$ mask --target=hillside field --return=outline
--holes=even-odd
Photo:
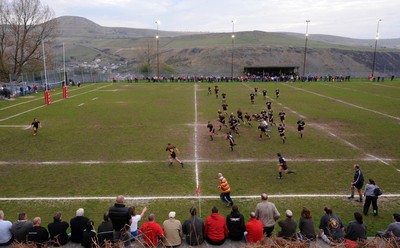
[[[259,82],[229,83],[106,83],[84,84],[80,87],[69,87],[69,99],[63,100],[61,88],[51,91],[52,105],[45,106],[42,93],[6,101],[0,99],[0,139],[1,145],[0,170],[0,206],[8,220],[15,221],[19,212],[27,212],[30,219],[40,215],[46,227],[56,211],[62,211],[64,220],[72,218],[79,207],[85,208],[85,215],[94,220],[97,226],[117,195],[125,195],[127,206],[136,206],[140,211],[145,205],[155,214],[158,224],[168,218],[168,211],[177,211],[177,219],[182,221],[189,216],[189,208],[193,205],[197,206],[203,219],[210,214],[212,206],[217,206],[223,216],[231,211],[219,199],[217,173],[224,173],[232,189],[231,196],[246,219],[259,201],[260,192],[267,192],[283,216],[286,209],[291,209],[297,222],[303,205],[311,208],[316,227],[326,205],[330,205],[347,226],[355,211],[362,212],[362,204],[347,199],[354,173],[353,166],[356,162],[361,166],[366,180],[373,178],[385,194],[378,200],[379,216],[365,216],[369,236],[380,230],[384,230],[392,220],[392,213],[400,211],[400,80],[378,82],[362,80],[346,82],[285,83]],[[274,111],[275,123],[279,123],[278,113],[283,110],[286,114],[286,143],[282,144],[275,126],[270,127],[272,137],[259,139],[258,122],[253,119],[251,127],[240,123],[240,137],[234,134],[237,145],[232,152],[224,136],[228,129],[223,126],[211,142],[207,130],[207,121],[211,121],[218,131],[217,110],[221,108],[222,92],[227,94],[228,114],[236,112],[238,108],[251,114],[259,113],[266,108],[265,101],[270,100]],[[284,175],[282,180],[277,179],[277,155],[279,151],[288,161],[289,168],[294,169],[296,174]],[[179,148],[178,157],[184,161],[183,168],[176,162],[170,167],[165,149],[168,142]],[[41,121],[38,136],[34,136],[29,126],[35,116]],[[306,124],[303,138],[298,137],[296,121],[303,117]],[[217,84],[220,89],[219,97],[207,94],[207,88]],[[249,95],[256,86],[260,90],[252,105]],[[267,99],[262,96],[262,89],[267,89]],[[281,93],[278,99],[274,92],[278,87]],[[200,188],[200,196],[196,195],[196,188]]]

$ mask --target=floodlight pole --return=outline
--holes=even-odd
[[[157,27],[156,42],[157,40],[157,81],[161,80],[160,79],[160,70],[159,65],[160,67],[159,60],[159,27],[160,21],[158,20],[154,23],[156,23]]]
[[[302,76],[304,81],[305,80],[305,76],[306,62],[307,50],[308,34],[308,25],[310,21],[311,20],[306,20],[306,25],[305,42],[304,56],[303,67],[303,71]]]
[[[379,17],[377,20],[377,28],[375,40],[375,45],[373,59],[372,71],[371,75],[373,78],[375,70],[376,58],[377,45],[379,38],[379,23],[382,21]]]
[[[235,24],[236,20],[232,20],[232,37],[231,35],[232,39],[232,52],[231,56],[232,54],[231,61],[231,81],[233,81],[233,77],[234,65],[234,43],[235,35],[234,31],[235,33],[234,27],[235,29]]]

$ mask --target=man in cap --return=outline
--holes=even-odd
[[[231,190],[227,180],[226,179],[222,174],[223,173],[218,173],[219,184],[218,189],[220,190],[221,194],[220,193],[220,198],[226,205],[227,206],[231,206],[233,205],[233,201],[230,196],[230,194]]]
[[[183,235],[181,222],[179,220],[175,219],[176,213],[177,212],[171,211],[169,214],[169,219],[165,220],[163,223],[164,236],[165,240],[164,245],[167,247],[173,247],[180,246],[181,244],[182,239]]]
[[[285,213],[286,215],[286,219],[284,220],[279,221],[278,224],[281,228],[281,230],[278,234],[278,237],[282,237],[285,239],[296,239],[296,229],[297,225],[295,221],[292,219],[293,215],[292,211],[288,209]]]

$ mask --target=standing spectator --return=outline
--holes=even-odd
[[[138,235],[138,222],[142,219],[144,215],[147,210],[147,207],[144,207],[140,215],[136,215],[136,211],[134,206],[133,206],[129,208],[129,209],[131,216],[130,232],[132,237],[131,236],[131,240],[134,240]]]
[[[244,217],[239,211],[239,209],[237,205],[233,205],[231,213],[227,215],[226,220],[226,222],[229,234],[228,235],[231,240],[235,241],[239,241],[243,240],[245,230],[246,230],[245,226]]]
[[[7,246],[12,243],[13,239],[13,236],[11,231],[12,225],[13,224],[9,221],[7,220],[4,220],[4,213],[1,209],[0,211],[0,246]]]
[[[364,205],[363,210],[364,215],[368,215],[368,213],[371,203],[372,203],[373,212],[374,216],[377,216],[378,214],[378,208],[377,204],[378,196],[377,197],[374,193],[374,190],[378,187],[373,179],[369,179],[369,183],[366,184],[365,189],[364,195],[365,197],[365,201]]]
[[[42,227],[41,224],[41,218],[39,217],[35,217],[33,220],[33,226],[28,232],[28,241],[33,242],[35,243],[37,247],[42,247],[42,246],[46,247],[49,240],[49,234],[46,228]]]
[[[255,243],[263,239],[264,237],[264,230],[263,223],[259,220],[256,219],[256,215],[255,212],[251,212],[250,215],[250,220],[245,225],[247,233],[246,238],[247,242],[251,243]]]
[[[272,231],[273,233],[275,222],[279,219],[280,215],[275,205],[272,203],[268,201],[268,196],[266,193],[262,193],[261,196],[261,202],[256,205],[255,212],[257,219],[261,221],[263,224],[264,230],[263,228],[263,233],[265,233],[267,237],[271,237]]]
[[[62,214],[58,211],[53,217],[53,222],[48,224],[48,230],[50,234],[50,240],[52,241],[52,245],[55,246],[61,246],[65,245],[68,241],[69,238],[67,232],[68,227],[69,229],[69,225],[66,221],[62,221]]]
[[[286,239],[295,240],[296,238],[296,229],[297,225],[295,221],[292,219],[293,215],[292,211],[290,210],[286,210],[285,215],[286,213],[286,219],[284,220],[279,221],[278,224],[281,228],[281,230],[278,234],[278,237],[282,237]]]
[[[144,223],[141,227],[139,231],[143,238],[143,243],[148,247],[157,247],[158,243],[158,240],[164,237],[164,233],[161,227],[158,223],[155,222],[155,215],[151,212],[148,217],[148,221]]]
[[[340,242],[343,241],[344,235],[343,236],[344,227],[342,222],[338,216],[334,215],[332,210],[330,207],[326,206],[324,208],[324,214],[321,218],[319,226],[319,235],[326,243],[330,244],[331,240],[336,242]]]
[[[110,220],[108,211],[103,215],[103,221],[98,227],[98,235],[99,245],[103,247],[106,242],[112,242],[113,240],[113,226]]]
[[[377,232],[376,236],[383,237],[400,237],[400,214],[394,212],[393,217],[395,221],[393,223],[389,224],[386,230],[382,232]]]
[[[83,208],[79,208],[76,212],[76,217],[72,218],[70,221],[71,233],[70,238],[72,242],[77,243],[81,243],[82,241],[82,236],[83,232],[85,229],[89,220],[88,218],[84,216],[84,210]]]
[[[205,230],[204,234],[207,241],[209,243],[212,245],[222,245],[225,241],[225,240],[228,236],[228,230],[224,217],[218,214],[218,209],[214,206],[212,209],[212,214],[206,218],[205,226]]]
[[[27,237],[28,231],[32,228],[33,224],[32,222],[28,220],[28,217],[26,213],[19,213],[18,218],[18,220],[12,224],[11,231],[13,235],[15,241],[20,242],[25,242],[27,241]]]
[[[187,235],[186,236],[186,242],[191,246],[197,246],[202,244],[203,242],[204,224],[202,220],[196,216],[197,214],[197,210],[194,206],[190,208],[190,212],[191,216],[187,219],[185,221],[182,228],[183,234]]]
[[[309,209],[305,207],[303,207],[301,214],[301,216],[299,222],[299,227],[300,233],[303,238],[302,239],[314,240],[316,237],[315,233],[314,222]]]
[[[225,177],[224,177],[222,173],[218,173],[219,184],[218,189],[220,190],[221,194],[220,193],[220,198],[226,205],[227,206],[231,206],[233,205],[233,201],[230,196],[231,189]]]
[[[344,238],[353,241],[367,240],[367,235],[366,226],[364,222],[363,223],[363,218],[361,214],[359,212],[355,212],[354,215],[355,220],[350,222],[349,223],[345,230],[346,233]]]
[[[92,221],[88,221],[86,227],[83,232],[82,236],[82,240],[81,245],[86,248],[96,248],[98,243],[97,234],[94,228],[94,222]]]
[[[112,223],[114,230],[114,241],[116,242],[121,239],[125,241],[127,237],[126,238],[123,234],[127,232],[130,227],[131,221],[131,215],[129,210],[124,204],[124,196],[120,195],[116,197],[116,201],[114,205],[115,206],[110,207],[109,210],[109,217]]]
[[[364,177],[359,165],[358,164],[354,164],[354,170],[355,170],[353,182],[351,184],[351,194],[348,198],[348,199],[352,199],[354,198],[354,194],[355,188],[357,189],[359,196],[359,202],[362,202],[363,200],[362,189],[364,181]]]
[[[163,223],[163,229],[164,233],[165,241],[164,245],[167,247],[173,247],[180,246],[181,244],[183,235],[181,222],[179,220],[175,219],[176,213],[176,212],[171,211],[169,214],[169,219],[165,220]]]

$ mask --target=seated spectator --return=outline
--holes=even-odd
[[[359,212],[355,212],[354,215],[355,220],[350,222],[349,223],[345,230],[346,233],[344,238],[353,241],[366,240],[367,238],[366,226],[364,222],[363,221],[363,217]]]
[[[32,222],[28,220],[28,217],[26,213],[19,213],[18,218],[18,220],[12,224],[11,231],[13,235],[15,241],[22,243],[27,241],[27,237],[28,231],[32,228],[33,224]]]
[[[324,214],[321,218],[319,226],[319,235],[323,241],[329,244],[333,241],[334,242],[339,242],[343,241],[344,235],[343,236],[344,227],[342,222],[338,216],[334,215],[332,210],[330,207],[326,206],[325,208],[324,206]]]
[[[286,213],[286,219],[284,220],[279,221],[278,224],[281,228],[281,230],[282,231],[278,232],[278,237],[281,237],[285,239],[294,240],[296,239],[296,231],[297,223],[292,219],[293,215],[292,211],[290,210],[286,210],[285,215]]]
[[[186,236],[186,242],[191,246],[197,246],[203,243],[204,239],[203,238],[204,228],[204,224],[202,220],[196,216],[197,214],[197,210],[195,207],[191,207],[190,210],[191,217],[185,220],[185,221],[182,228],[183,228],[183,232]]]
[[[182,232],[182,226],[180,221],[176,219],[175,220],[176,213],[174,212],[170,212],[169,215],[169,219],[165,220],[163,223],[164,236],[165,241],[164,245],[167,247],[173,247],[180,246],[182,242],[183,233]]]
[[[92,221],[88,221],[86,227],[83,232],[82,235],[82,240],[81,245],[86,248],[93,248],[98,247],[97,233],[96,232],[94,228],[94,222]]]
[[[305,239],[314,240],[316,237],[314,225],[314,222],[309,209],[305,207],[303,207],[301,214],[300,220],[299,221],[299,225],[300,235],[301,239]]]
[[[9,221],[7,220],[4,220],[4,213],[1,209],[0,211],[0,246],[7,246],[12,243],[13,239],[13,236],[11,231],[12,225],[13,224]]]
[[[58,211],[53,217],[53,222],[48,224],[48,230],[50,234],[50,240],[52,241],[52,245],[55,246],[61,246],[65,245],[68,241],[69,238],[67,232],[68,227],[69,229],[69,225],[66,221],[62,221],[62,214]]]
[[[228,236],[228,231],[226,223],[224,217],[218,214],[218,209],[214,206],[212,209],[212,214],[206,218],[204,235],[208,243],[212,245],[222,245],[225,241]]]
[[[143,243],[148,247],[157,247],[159,239],[160,239],[164,237],[164,233],[161,227],[158,223],[155,222],[155,216],[152,212],[148,217],[148,221],[144,223],[141,227],[139,231],[139,235],[142,235],[143,239]]]
[[[42,247],[42,246],[46,247],[49,240],[49,234],[46,228],[42,227],[41,224],[41,218],[39,217],[35,217],[33,220],[33,226],[28,232],[28,236],[27,240],[35,243],[37,247]]]
[[[142,210],[141,214],[139,215],[136,214],[135,207],[131,206],[129,209],[131,216],[130,232],[132,237],[131,238],[132,241],[136,239],[134,238],[138,236],[138,222],[142,219],[144,215],[147,210],[147,207],[144,207]]]
[[[395,221],[393,223],[389,224],[387,229],[385,231],[381,232],[377,232],[376,236],[381,237],[400,237],[400,214],[394,212],[393,217]]]
[[[231,240],[235,241],[239,241],[243,240],[245,230],[246,230],[245,226],[244,217],[239,211],[238,206],[233,204],[231,213],[226,217],[226,222],[228,230],[228,235]]]
[[[108,212],[106,212],[103,217],[103,221],[98,227],[98,235],[99,245],[102,246],[107,242],[112,242],[113,240],[113,234],[114,230],[111,222],[109,218]]]
[[[84,210],[83,208],[79,208],[76,212],[76,217],[72,218],[70,221],[71,233],[70,238],[72,242],[77,243],[81,243],[82,241],[82,236],[83,232],[86,228],[87,224],[89,220],[88,218],[84,216]]]
[[[264,239],[264,227],[262,222],[256,218],[256,216],[255,212],[251,212],[250,215],[250,220],[245,225],[247,233],[246,238],[247,242],[251,243],[255,243],[263,239]]]

